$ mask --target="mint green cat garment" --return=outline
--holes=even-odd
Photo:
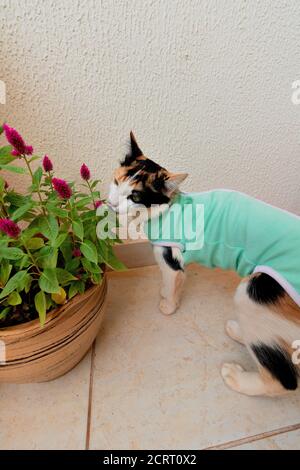
[[[202,193],[178,193],[171,207],[161,215],[150,220],[145,225],[145,232],[151,243],[163,246],[180,246],[185,264],[196,262],[211,268],[218,267],[230,270],[235,270],[240,276],[244,277],[256,272],[263,272],[273,277],[288,293],[300,307],[300,217],[238,192],[227,190],[216,190]]]

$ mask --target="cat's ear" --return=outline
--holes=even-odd
[[[134,160],[135,159],[138,157],[143,155],[143,153],[139,147],[137,143],[136,139],[132,131],[130,133],[130,140],[131,156]]]
[[[165,183],[166,186],[168,190],[172,192],[178,189],[179,185],[187,178],[188,174],[186,173],[169,173],[168,178]]]
[[[123,166],[129,166],[133,165],[137,158],[143,155],[143,153],[139,147],[132,131],[131,130],[130,135],[129,150],[124,159],[120,162],[122,167]]]

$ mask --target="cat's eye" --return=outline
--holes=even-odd
[[[116,178],[114,178],[114,183],[117,187],[119,183],[118,182]]]
[[[139,203],[141,200],[141,196],[139,192],[137,191],[133,191],[131,195],[128,197],[135,203]]]

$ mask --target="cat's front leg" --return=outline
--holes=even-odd
[[[163,314],[168,315],[174,313],[179,305],[183,285],[185,277],[184,270],[184,263],[181,251],[176,247],[172,247],[154,246],[154,255],[162,274],[162,286],[160,291],[162,298],[160,302],[160,309]]]

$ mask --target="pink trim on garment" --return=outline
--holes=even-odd
[[[152,246],[153,245],[165,247],[173,247],[178,248],[182,251],[184,250],[184,246],[180,243],[172,242],[161,242],[151,241]]]

